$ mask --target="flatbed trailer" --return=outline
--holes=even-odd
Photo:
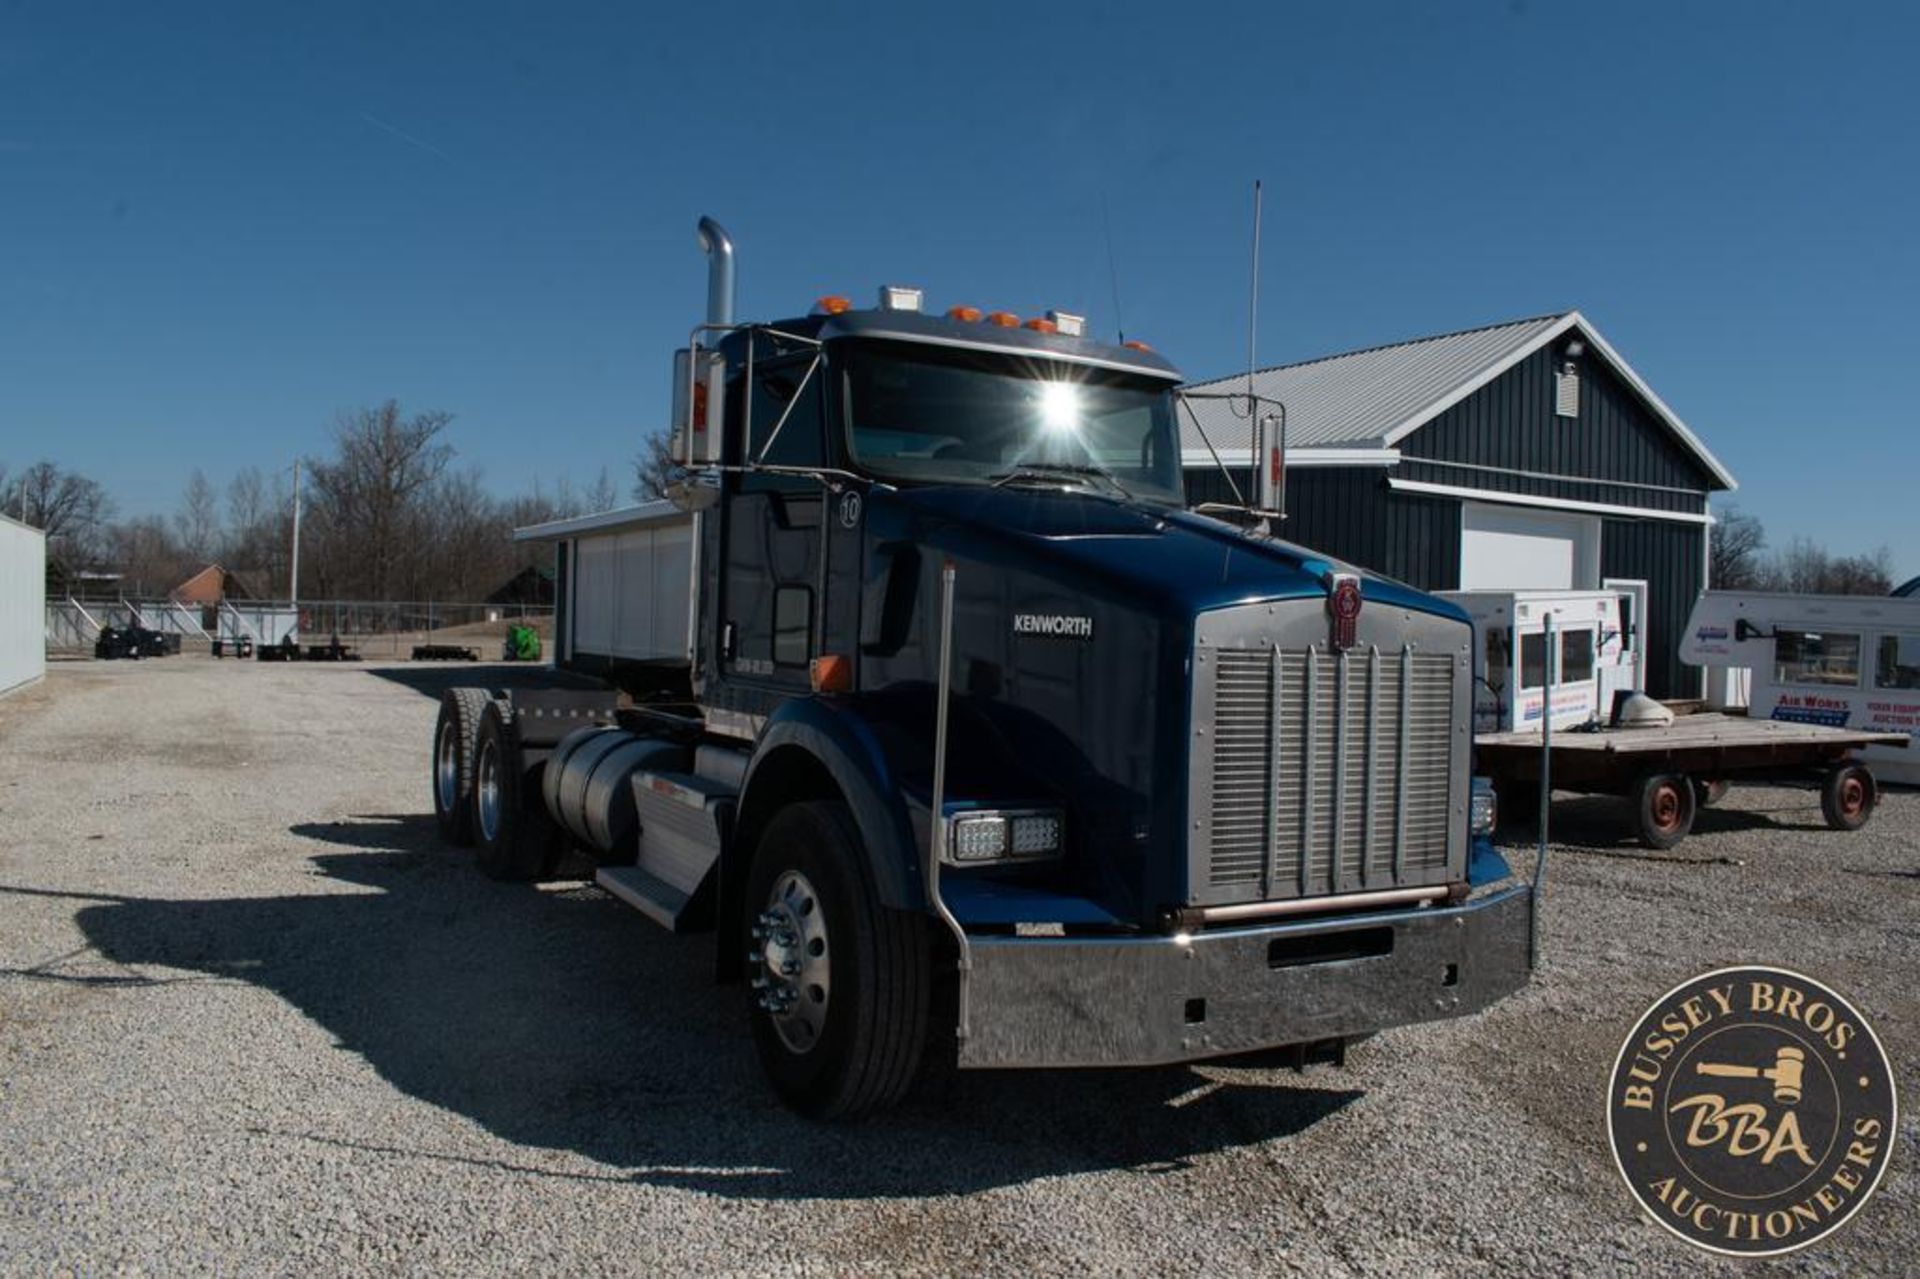
[[[1856,752],[1870,746],[1906,746],[1905,734],[1845,729],[1719,713],[1680,715],[1669,725],[1554,732],[1546,747],[1538,731],[1506,731],[1475,736],[1477,768],[1493,778],[1503,818],[1537,819],[1543,756],[1554,789],[1625,796],[1633,802],[1637,833],[1644,844],[1660,850],[1676,846],[1691,829],[1698,807],[1716,802],[1734,781],[1818,787],[1826,822],[1835,829],[1854,830],[1866,824],[1877,801],[1878,785],[1869,769],[1857,761]]]

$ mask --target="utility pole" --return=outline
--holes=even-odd
[[[299,582],[299,558],[301,507],[301,463],[297,458],[293,466],[293,517],[290,582],[290,600],[293,610],[293,632],[297,640],[299,632],[298,590]]]

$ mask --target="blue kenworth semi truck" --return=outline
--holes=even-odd
[[[717,223],[701,221],[710,274],[707,318],[675,361],[674,492],[666,524],[621,572],[589,572],[588,554],[561,557],[560,663],[578,651],[572,628],[627,610],[653,643],[591,660],[602,689],[448,691],[435,729],[432,790],[440,828],[497,878],[540,878],[572,851],[594,859],[600,885],[674,932],[715,931],[719,979],[741,984],[759,1057],[776,1093],[802,1113],[849,1118],[895,1101],[936,1058],[967,1068],[1142,1066],[1289,1048],[1318,1059],[1382,1028],[1475,1012],[1527,982],[1535,897],[1491,848],[1492,792],[1470,779],[1472,628],[1457,607],[1267,535],[1265,526],[1185,510],[1176,369],[1142,345],[1095,342],[1076,317],[924,311],[918,290],[886,288],[872,310],[825,298],[808,315],[769,324],[733,320],[733,247]]]

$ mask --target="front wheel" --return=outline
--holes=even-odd
[[[784,1102],[806,1116],[849,1120],[894,1103],[905,1093],[917,1074],[927,1039],[932,962],[926,917],[882,905],[852,815],[841,802],[808,802],[789,807],[773,816],[754,853],[746,890],[750,1016],[757,1051],[771,1086]]]
[[[1877,784],[1869,770],[1859,764],[1848,764],[1829,773],[1822,787],[1821,802],[1823,815],[1829,827],[1838,830],[1858,830],[1866,824],[1877,802]]]

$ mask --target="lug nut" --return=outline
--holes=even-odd
[[[800,963],[796,960],[789,958],[781,962],[779,970],[782,975],[790,977],[798,974],[800,970]]]

